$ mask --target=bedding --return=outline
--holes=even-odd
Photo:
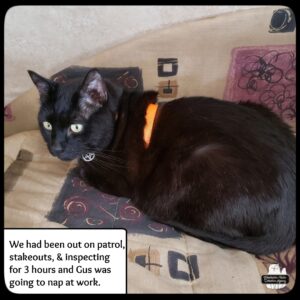
[[[119,228],[126,228],[128,233],[128,293],[285,293],[293,289],[296,273],[296,255],[295,246],[283,252],[265,256],[254,256],[242,251],[217,246],[192,237],[165,225],[154,222],[133,206],[129,199],[108,195],[94,189],[81,180],[75,162],[62,162],[51,156],[39,132],[36,117],[39,105],[36,89],[32,89],[5,107],[5,146],[4,150],[5,193],[4,214],[5,228]],[[287,12],[290,8],[269,6],[181,24],[152,33],[115,47],[60,71],[52,76],[53,80],[60,81],[68,80],[84,67],[101,67],[106,76],[122,84],[125,88],[143,90],[153,89],[159,91],[159,101],[170,101],[181,96],[204,95],[223,99],[227,101],[250,101],[264,103],[295,130],[296,115],[295,84],[295,32],[291,30],[274,30],[275,18],[279,10]],[[290,281],[284,288],[274,289],[261,283],[261,276],[268,274],[270,265],[278,264],[281,269],[285,268]]]

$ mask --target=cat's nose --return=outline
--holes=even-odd
[[[55,155],[60,154],[62,151],[63,153],[63,148],[62,144],[55,142],[52,146],[52,150]]]

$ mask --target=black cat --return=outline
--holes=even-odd
[[[142,93],[130,93],[101,76],[97,69],[93,69],[69,81],[59,83],[46,79],[31,71],[28,71],[40,94],[41,106],[38,118],[41,132],[52,154],[63,160],[70,160],[78,158],[86,181],[104,192],[120,196],[130,197],[135,205],[147,215],[156,220],[171,225],[199,238],[219,244],[237,248],[256,254],[267,254],[289,248],[295,241],[296,222],[295,203],[295,139],[289,127],[282,122],[276,115],[263,106],[249,103],[236,104],[205,97],[182,98],[157,106],[157,93],[153,91]],[[145,136],[149,134],[149,142]]]

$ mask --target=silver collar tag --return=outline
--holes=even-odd
[[[87,153],[83,155],[82,154],[82,159],[87,162],[88,162],[92,161],[95,157],[95,154],[93,153]]]

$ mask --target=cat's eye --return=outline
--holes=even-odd
[[[75,133],[78,133],[82,131],[83,129],[83,125],[81,124],[72,124],[70,127],[71,131]]]
[[[45,121],[43,123],[44,128],[48,130],[52,130],[52,126],[49,122]]]

